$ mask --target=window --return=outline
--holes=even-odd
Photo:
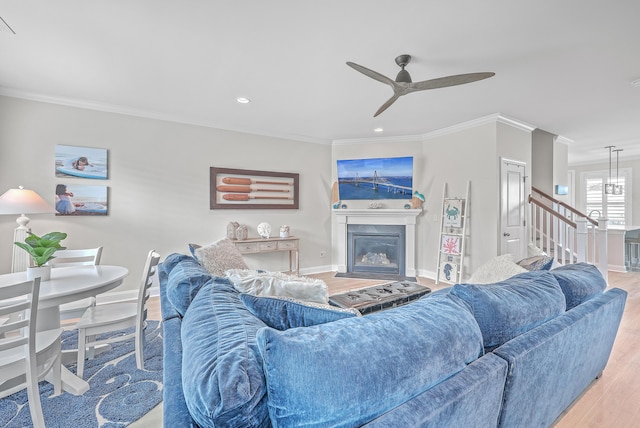
[[[604,193],[604,185],[609,182],[609,171],[598,171],[586,172],[581,174],[581,183],[582,199],[584,206],[584,211],[587,215],[594,211],[600,212],[602,216],[609,219],[608,224],[609,228],[623,228],[631,223],[631,176],[632,172],[630,168],[624,168],[619,170],[618,177],[612,177],[611,182],[622,186],[623,190],[622,194],[618,195]]]

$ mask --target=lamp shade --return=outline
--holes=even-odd
[[[0,214],[31,214],[54,213],[54,209],[33,190],[25,189],[20,186],[16,189],[10,189],[0,196]]]

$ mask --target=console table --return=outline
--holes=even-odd
[[[282,238],[277,237],[271,238],[252,238],[241,240],[232,241],[241,254],[254,254],[284,251],[289,251],[289,271],[294,272],[293,266],[295,266],[295,271],[296,275],[299,275],[299,238],[290,236],[292,237]]]

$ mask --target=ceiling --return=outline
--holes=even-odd
[[[320,143],[344,140],[421,135],[498,113],[568,139],[570,163],[609,159],[604,146],[611,145],[624,149],[620,157],[640,156],[640,89],[630,83],[640,78],[640,2],[636,0],[542,0],[523,2],[503,0],[453,0],[449,1],[391,0],[310,1],[298,0],[138,0],[125,2],[109,0],[0,0],[0,15],[16,34],[0,22],[0,94]],[[494,78],[459,86],[406,94],[376,119],[372,115],[392,94],[390,87],[358,73],[344,63],[349,60],[394,78],[399,70],[393,58],[404,53],[414,56],[407,68],[415,82],[460,73],[495,71]],[[252,99],[248,105],[235,102],[241,96]]]

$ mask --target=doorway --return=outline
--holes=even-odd
[[[500,225],[499,229],[500,237],[500,254],[513,254],[517,261],[526,257],[526,208],[527,204],[525,191],[526,163],[518,161],[501,158],[500,193],[501,193],[500,220]]]

